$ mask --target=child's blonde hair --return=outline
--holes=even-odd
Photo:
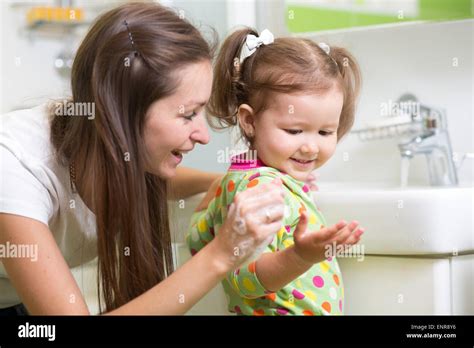
[[[248,34],[259,35],[254,29],[244,28],[233,33],[225,40],[219,52],[214,69],[214,81],[211,97],[207,107],[208,120],[213,129],[224,129],[238,124],[237,114],[240,104],[249,104],[254,110],[256,115],[265,110],[269,94],[273,92],[288,93],[305,93],[309,91],[319,94],[323,94],[332,88],[335,81],[343,93],[343,105],[340,117],[337,133],[338,142],[351,128],[354,122],[355,102],[360,89],[361,80],[359,67],[353,56],[344,48],[331,46],[329,55],[313,41],[308,39],[291,37],[277,38],[270,45],[263,45],[257,48],[256,52],[239,64],[238,57]],[[245,132],[241,128],[241,135],[251,144],[251,139],[246,136]]]

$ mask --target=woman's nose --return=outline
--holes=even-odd
[[[206,123],[205,118],[202,118],[197,122],[196,127],[191,134],[190,138],[195,142],[201,143],[202,144],[206,144],[209,142],[210,138],[208,128]]]

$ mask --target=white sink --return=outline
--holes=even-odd
[[[340,219],[357,220],[367,229],[362,239],[364,258],[339,258],[340,266],[344,276],[346,299],[346,314],[427,314],[474,314],[474,303],[472,299],[474,262],[473,199],[473,186],[451,188],[411,187],[404,189],[386,184],[330,183],[322,181],[318,183],[320,191],[314,193],[314,198],[329,224],[336,222]],[[175,263],[180,266],[191,257],[183,241],[191,214],[205,194],[199,194],[180,202],[170,202],[172,221],[171,228],[174,233]],[[188,314],[229,314],[222,286],[218,285],[194,307]],[[369,295],[370,301],[359,301]]]
[[[414,187],[402,188],[383,183],[348,183],[318,182],[319,190],[313,194],[316,203],[330,225],[342,219],[359,221],[366,231],[362,239],[365,254],[392,255],[415,255],[448,254],[454,256],[458,253],[474,253],[474,190],[472,186],[464,186],[453,188]],[[180,202],[170,202],[172,221],[171,225],[175,243],[184,243],[184,235],[189,223],[190,216],[197,205],[204,196],[204,192]]]
[[[357,183],[343,183],[322,182],[318,183],[320,190],[312,194],[316,203],[324,215],[328,224],[333,224],[342,219],[359,221],[366,231],[363,236],[364,254],[397,255],[418,255],[447,254],[452,255],[470,253],[474,253],[474,207],[474,191],[472,186],[463,186],[452,188],[436,187],[411,187],[403,188],[381,183],[377,184]]]

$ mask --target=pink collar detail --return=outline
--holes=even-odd
[[[245,152],[238,155],[231,157],[231,165],[229,169],[232,170],[246,170],[253,169],[261,167],[266,167],[266,164],[257,157],[255,158],[251,158],[253,157],[248,155],[248,152]]]

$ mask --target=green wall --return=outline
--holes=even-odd
[[[403,18],[399,18],[398,11],[392,15],[345,11],[341,10],[325,9],[308,6],[294,5],[289,1],[286,9],[287,11],[286,21],[289,31],[294,33],[357,27],[393,23],[399,23],[420,20],[447,20],[473,18],[474,0],[418,0],[418,16],[414,17],[403,16]],[[364,0],[358,0],[356,3],[364,4]],[[389,0],[379,0],[382,1],[391,1]]]

